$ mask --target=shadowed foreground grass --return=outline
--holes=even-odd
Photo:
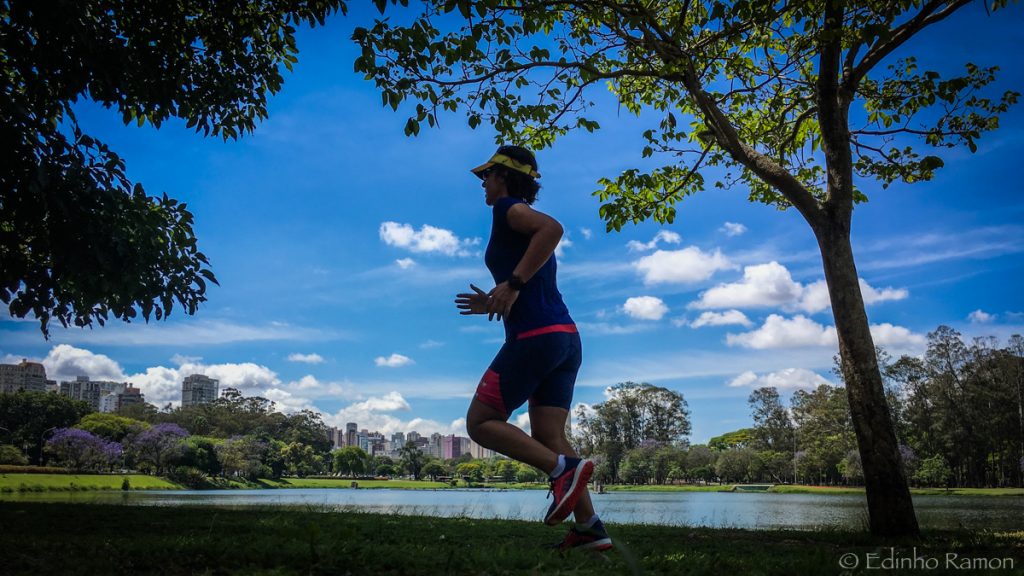
[[[617,548],[603,557],[584,553],[560,554],[544,547],[559,540],[566,529],[519,521],[396,516],[320,509],[246,509],[45,504],[0,502],[0,574],[50,575],[107,574],[313,575],[356,574],[410,575],[593,574],[752,575],[839,574],[842,555],[852,553],[860,559],[861,569],[845,572],[871,574],[880,570],[863,569],[868,554],[894,555],[944,558],[948,552],[964,558],[1000,559],[1001,569],[986,573],[1018,574],[1024,566],[1024,532],[929,533],[922,541],[887,541],[862,534],[829,532],[762,531],[646,526],[608,526]],[[888,574],[979,574],[943,564],[937,569],[881,570]]]

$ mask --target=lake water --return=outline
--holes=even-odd
[[[58,492],[2,495],[5,500],[172,506],[295,506],[322,512],[350,510],[429,516],[540,520],[549,504],[544,491],[526,490],[457,490],[331,489],[281,489],[265,490]],[[827,529],[867,530],[866,498],[862,495],[838,495],[698,492],[610,492],[593,496],[595,507],[605,522],[764,529]],[[1024,529],[1024,497],[914,496],[914,502],[921,527],[927,529]]]

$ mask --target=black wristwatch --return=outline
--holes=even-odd
[[[520,292],[526,283],[524,281],[514,274],[509,277],[507,281],[508,286],[512,289]]]

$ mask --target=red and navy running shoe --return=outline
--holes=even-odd
[[[550,506],[544,519],[545,524],[556,525],[560,523],[573,511],[580,496],[585,489],[594,469],[594,464],[590,461],[566,456],[565,461],[565,468],[559,476],[550,480],[550,487],[549,496],[554,495],[554,500]]]
[[[600,552],[604,552],[613,548],[612,541],[606,530],[599,519],[591,528],[583,528],[578,525],[571,528],[562,542],[556,546],[561,551],[566,551],[574,549]]]

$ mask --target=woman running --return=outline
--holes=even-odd
[[[575,548],[604,551],[612,548],[612,542],[594,509],[586,486],[595,465],[578,457],[564,434],[575,381],[582,360],[581,341],[575,325],[557,288],[555,251],[564,230],[556,220],[531,208],[540,187],[537,161],[531,151],[517,146],[501,146],[487,162],[471,170],[483,181],[486,205],[493,207],[492,233],[485,253],[485,262],[496,284],[488,293],[471,284],[472,293],[457,294],[455,303],[463,315],[488,314],[488,320],[503,319],[506,340],[479,383],[467,414],[467,431],[476,443],[548,473],[554,498],[544,518],[545,524],[558,525],[572,512],[576,522],[558,548]],[[530,436],[507,421],[510,414],[529,400]]]

